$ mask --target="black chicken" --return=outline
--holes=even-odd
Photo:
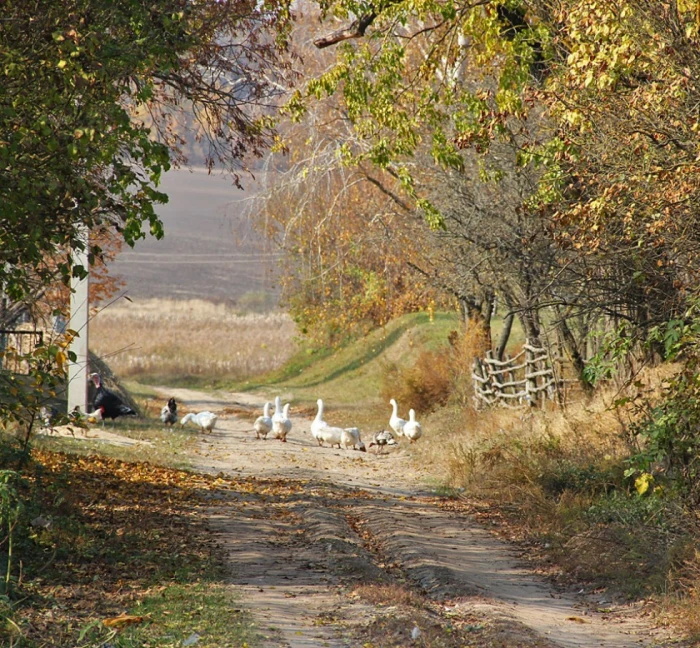
[[[383,430],[378,432],[374,435],[372,440],[369,444],[369,447],[376,446],[378,447],[378,452],[382,452],[385,446],[393,445],[397,445],[397,443],[393,436],[391,432],[387,430]]]
[[[39,418],[41,422],[41,427],[44,429],[51,430],[59,417],[59,412],[55,407],[51,406],[42,406],[39,411]]]
[[[96,391],[93,401],[93,406],[94,410],[100,410],[103,419],[109,418],[113,420],[120,416],[137,415],[135,411],[123,403],[119,396],[106,388],[102,385],[100,375],[94,372],[90,377],[95,385]]]
[[[178,421],[177,406],[176,402],[174,398],[170,398],[165,406],[162,408],[160,416],[162,422],[166,425],[172,426]]]

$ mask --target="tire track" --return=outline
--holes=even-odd
[[[620,648],[668,646],[672,643],[648,625],[635,608],[620,606],[612,613],[598,613],[582,598],[556,591],[519,561],[510,547],[468,518],[438,508],[434,498],[416,488],[425,474],[415,470],[403,449],[383,455],[317,448],[308,433],[309,421],[296,421],[286,444],[255,439],[249,422],[225,414],[212,435],[203,436],[194,462],[198,470],[252,478],[281,480],[295,485],[296,495],[274,501],[256,496],[233,516],[219,512],[212,513],[212,526],[222,539],[230,559],[232,583],[241,590],[267,638],[263,648],[293,648],[358,646],[356,634],[376,622],[383,611],[350,595],[357,584],[392,584],[404,579],[429,599],[434,620],[442,616],[483,619],[487,628],[505,627],[510,642],[499,646],[557,646],[561,648]],[[252,400],[248,394],[213,395],[183,390],[166,390],[188,406],[223,410],[235,402],[262,407],[262,399]]]

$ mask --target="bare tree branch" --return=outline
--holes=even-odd
[[[354,38],[360,38],[364,36],[367,29],[375,19],[377,14],[374,12],[370,12],[353,21],[348,27],[336,31],[324,37],[314,40],[314,44],[317,48],[322,49],[340,42]]]

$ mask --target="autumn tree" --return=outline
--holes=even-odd
[[[445,296],[410,269],[407,261],[429,253],[419,217],[410,199],[391,190],[396,181],[389,174],[369,163],[347,164],[343,161],[349,139],[360,145],[351,120],[340,105],[330,101],[312,106],[300,124],[284,119],[279,124],[279,147],[286,154],[271,158],[266,172],[267,188],[261,195],[256,220],[272,242],[282,253],[279,276],[283,301],[303,332],[316,341],[332,344],[376,327],[401,314],[427,308]],[[303,73],[310,77],[323,71],[333,60],[331,55],[305,46],[316,23],[316,13],[300,10],[296,18],[292,40],[299,43],[297,53],[304,62]]]
[[[87,268],[73,266],[68,250],[85,247],[80,232],[90,230],[89,256],[91,265],[105,253],[104,241],[133,245],[148,230],[159,238],[163,230],[153,207],[168,200],[157,188],[161,174],[182,157],[179,134],[172,126],[179,110],[192,113],[208,146],[209,164],[222,164],[233,173],[243,168],[245,156],[260,154],[271,141],[268,101],[278,92],[285,66],[279,64],[288,17],[286,4],[218,1],[192,2],[177,0],[146,4],[130,0],[116,3],[102,0],[23,2],[11,0],[3,4],[0,38],[3,80],[0,86],[0,250],[0,281],[9,304],[21,304],[44,298],[47,287],[59,282],[67,286],[72,275],[85,275]],[[54,358],[62,358],[60,347],[50,347]]]
[[[633,2],[532,2],[488,0],[481,2],[369,3],[359,6],[341,1],[329,4],[326,22],[315,42],[321,49],[335,44],[336,65],[313,81],[288,104],[291,114],[302,115],[310,98],[338,95],[358,137],[346,140],[346,161],[372,162],[395,177],[432,225],[444,226],[448,235],[455,235],[446,216],[454,213],[448,192],[419,184],[413,161],[420,151],[429,151],[434,164],[465,176],[471,198],[491,191],[480,182],[484,173],[497,183],[513,177],[512,169],[536,169],[535,180],[525,193],[512,195],[506,210],[527,222],[529,231],[514,254],[525,260],[534,241],[543,264],[534,284],[532,263],[522,264],[516,283],[521,298],[508,297],[512,264],[501,264],[501,277],[492,277],[503,298],[531,316],[529,325],[536,333],[538,309],[550,309],[562,325],[560,333],[571,342],[571,323],[587,318],[574,352],[597,317],[628,325],[630,333],[644,341],[655,326],[682,314],[696,271],[696,110],[697,28],[694,4]],[[503,223],[497,218],[482,221],[495,232]],[[522,286],[530,284],[534,291],[523,303]]]
[[[564,147],[558,167],[567,179],[565,183],[556,183],[556,218],[560,231],[558,239],[563,246],[572,246],[603,261],[590,274],[596,286],[607,288],[602,296],[614,317],[630,322],[643,336],[653,327],[682,313],[689,289],[695,287],[698,264],[698,78],[698,33],[694,4],[629,2],[625,3],[597,2],[586,5],[563,3],[555,16],[562,28],[554,43],[568,53],[549,89],[547,100],[560,125],[559,138]],[[598,42],[597,52],[590,46]]]
[[[26,3],[6,2],[1,29],[4,82],[0,89],[0,106],[3,112],[1,153],[4,172],[0,186],[3,207],[0,233],[4,290],[12,300],[20,300],[31,291],[33,283],[45,284],[53,279],[43,260],[64,248],[81,245],[75,234],[78,226],[111,232],[129,244],[142,237],[145,223],[156,236],[162,231],[152,206],[167,199],[157,188],[159,177],[177,151],[178,140],[169,129],[170,121],[183,104],[201,116],[203,132],[211,138],[211,155],[234,170],[247,153],[260,153],[270,140],[264,118],[246,107],[263,105],[276,90],[270,81],[280,48],[269,30],[283,25],[286,14],[283,6],[258,7],[253,3],[206,2],[194,4],[177,0],[147,7],[137,2],[42,2],[28,10]],[[56,269],[65,282],[72,268],[61,262]],[[152,124],[147,127],[139,116],[149,113]],[[94,257],[101,251],[96,243],[90,251]]]
[[[538,280],[543,285],[546,279],[537,273],[531,255],[523,253],[522,240],[531,240],[532,231],[543,232],[543,225],[526,210],[525,203],[536,190],[535,174],[524,171],[518,175],[517,149],[512,140],[524,121],[522,99],[512,87],[519,65],[523,49],[501,34],[505,24],[499,12],[470,12],[470,8],[426,3],[416,15],[399,13],[405,8],[398,2],[376,11],[368,7],[357,34],[349,26],[315,42],[322,46],[355,38],[360,40],[340,45],[336,65],[307,84],[308,97],[341,96],[339,112],[355,127],[351,135],[344,138],[340,157],[346,165],[374,165],[384,191],[415,216],[422,216],[427,226],[416,229],[420,252],[403,258],[403,265],[459,304],[466,318],[478,323],[490,345],[490,317],[497,298],[509,308],[508,322],[517,314],[535,342],[540,336]],[[506,159],[483,161],[493,136],[508,144]],[[502,55],[512,60],[504,66],[503,76],[511,85],[499,85],[497,69],[489,67],[487,56],[497,58]],[[300,93],[287,104],[290,115],[300,117],[309,106]],[[481,60],[473,58],[473,32],[481,37],[484,50]],[[504,167],[511,171],[511,190],[504,191]],[[469,161],[460,147],[469,145],[477,152]],[[538,237],[537,250],[547,251],[549,244]]]
[[[381,188],[381,172],[363,167],[346,167],[338,163],[337,144],[319,125],[310,137],[306,129],[298,133],[285,132],[291,148],[286,168],[268,172],[269,188],[261,198],[263,203],[255,218],[264,225],[268,236],[282,253],[279,275],[283,301],[304,334],[317,342],[334,344],[382,325],[401,314],[427,308],[439,298],[437,291],[419,276],[412,276],[406,261],[425,253],[425,244],[421,224],[409,210],[403,210],[397,205],[395,196],[387,196]]]

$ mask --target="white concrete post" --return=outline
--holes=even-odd
[[[88,336],[89,302],[88,296],[89,286],[89,278],[81,279],[72,277],[71,285],[70,318],[68,324],[68,328],[77,332],[78,336],[73,339],[70,349],[76,354],[76,361],[69,363],[68,372],[68,413],[72,412],[77,405],[83,413],[88,413],[87,398],[88,362]],[[85,244],[86,250],[73,249],[73,265],[79,265],[89,270],[87,247],[88,243],[88,229],[84,227],[80,235]]]

